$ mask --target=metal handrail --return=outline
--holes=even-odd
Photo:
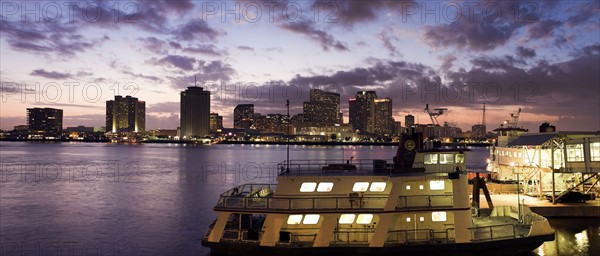
[[[423,208],[446,207],[454,207],[453,195],[416,195],[414,196],[399,196],[398,202],[396,206],[397,209],[412,208]],[[441,200],[435,200],[439,198]],[[446,199],[449,202],[445,202]]]
[[[370,196],[360,197],[334,197],[309,197],[305,198],[291,197],[250,197],[228,196],[221,196],[219,202],[215,208],[219,209],[250,209],[273,210],[338,210],[342,209],[355,210],[368,210],[379,211],[383,210],[389,198],[385,196],[375,197]]]
[[[515,225],[511,224],[499,224],[501,225],[482,226],[478,227],[474,227],[468,228],[472,233],[472,237],[471,241],[482,241],[500,239],[512,238],[516,238]],[[494,236],[494,229],[501,229],[501,231],[508,231],[513,232],[506,235]],[[485,237],[477,238],[482,235],[485,235]],[[498,234],[500,231],[496,231]]]
[[[331,241],[331,244],[368,244],[375,233],[374,231],[364,230],[342,231],[337,230],[333,232],[333,237]],[[340,238],[340,237],[345,238],[345,241],[341,239]],[[351,240],[351,235],[352,233],[352,238],[355,240]]]

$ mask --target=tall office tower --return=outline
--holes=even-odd
[[[211,132],[215,132],[219,130],[219,129],[223,129],[223,123],[222,125],[223,117],[221,116],[217,113],[210,113],[210,130]]]
[[[106,101],[106,131],[115,133],[120,132],[141,132],[145,131],[145,101],[140,101],[134,97],[128,96],[124,97],[116,95],[114,100]]]
[[[332,125],[341,123],[342,121],[340,118],[340,96],[338,93],[328,92],[318,89],[311,89],[310,92],[310,101],[303,104],[303,111],[304,121],[308,122],[312,122]]]
[[[485,139],[487,134],[486,133],[486,126],[484,125],[477,124],[472,126],[472,137],[478,139]]]
[[[374,99],[375,106],[374,117],[374,133],[380,135],[384,135],[391,136],[392,134],[393,126],[394,122],[392,116],[393,111],[392,108],[392,100],[389,98],[382,99]]]
[[[27,119],[28,129],[31,131],[41,131],[49,133],[57,133],[62,131],[63,113],[63,109],[45,108],[27,108]]]
[[[415,126],[415,120],[413,115],[410,114],[405,116],[405,125],[406,129],[409,129]]]
[[[234,112],[234,128],[238,128],[247,129],[251,127],[254,122],[254,104],[240,104],[235,107]]]
[[[181,132],[180,134],[181,138],[186,139],[197,138],[206,136],[210,134],[210,92],[205,90],[201,87],[192,86],[188,88],[180,93],[180,126]]]
[[[375,132],[375,100],[377,97],[375,91],[359,91],[354,98],[349,99],[349,117],[350,123],[354,130],[359,130],[360,132],[373,133]]]

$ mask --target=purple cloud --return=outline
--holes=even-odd
[[[345,44],[341,42],[336,40],[332,35],[322,30],[315,28],[313,23],[305,20],[305,21],[294,23],[283,23],[279,26],[284,29],[292,32],[301,34],[317,42],[321,45],[322,49],[326,51],[332,48],[341,51],[345,51],[349,50]]]
[[[29,75],[42,77],[50,79],[66,79],[71,78],[74,76],[72,74],[66,73],[62,73],[54,71],[47,71],[43,69],[36,69],[31,72]]]
[[[158,60],[157,63],[162,64],[167,64],[181,69],[187,71],[194,69],[194,65],[198,61],[194,58],[184,56],[174,55],[168,55]]]

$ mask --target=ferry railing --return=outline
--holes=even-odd
[[[333,239],[331,240],[330,244],[337,245],[364,244],[369,244],[375,232],[367,230],[353,230],[351,231],[334,231],[333,235]]]
[[[382,197],[318,197],[302,198],[292,197],[250,197],[228,196],[222,196],[215,209],[237,209],[250,210],[254,209],[267,210],[305,210],[309,211],[324,210],[366,210],[381,211],[385,207],[388,197],[380,196]]]
[[[432,229],[401,230],[389,231],[386,240],[386,244],[395,244],[418,243],[448,243],[453,241],[454,233],[454,228],[450,228],[443,231],[435,231]]]
[[[289,173],[300,174],[338,173],[345,173],[343,172],[351,173],[369,171],[375,170],[385,172],[393,169],[393,160],[391,159],[334,159],[318,159],[314,160],[289,160],[289,166],[287,161],[280,162],[277,166],[280,175],[284,175],[288,173],[288,166],[289,168]]]
[[[235,187],[221,194],[218,202],[217,203],[217,207],[221,206],[230,205],[241,204],[244,200],[244,198],[250,198],[263,197],[273,193],[276,190],[277,184],[244,184]]]
[[[472,237],[471,241],[482,241],[502,239],[515,238],[516,236],[515,226],[512,224],[501,224],[497,225],[474,227],[468,229],[471,231]]]
[[[454,205],[453,199],[453,195],[417,195],[415,196],[400,196],[396,207],[397,209],[414,208],[425,208],[446,207],[453,207]]]

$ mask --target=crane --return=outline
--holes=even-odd
[[[429,107],[427,103],[426,105],[426,108],[424,109],[429,115],[433,124],[435,125],[439,125],[439,122],[437,121],[437,117],[443,114],[445,110],[449,110],[446,108],[435,108],[434,110],[438,112],[432,112]]]

